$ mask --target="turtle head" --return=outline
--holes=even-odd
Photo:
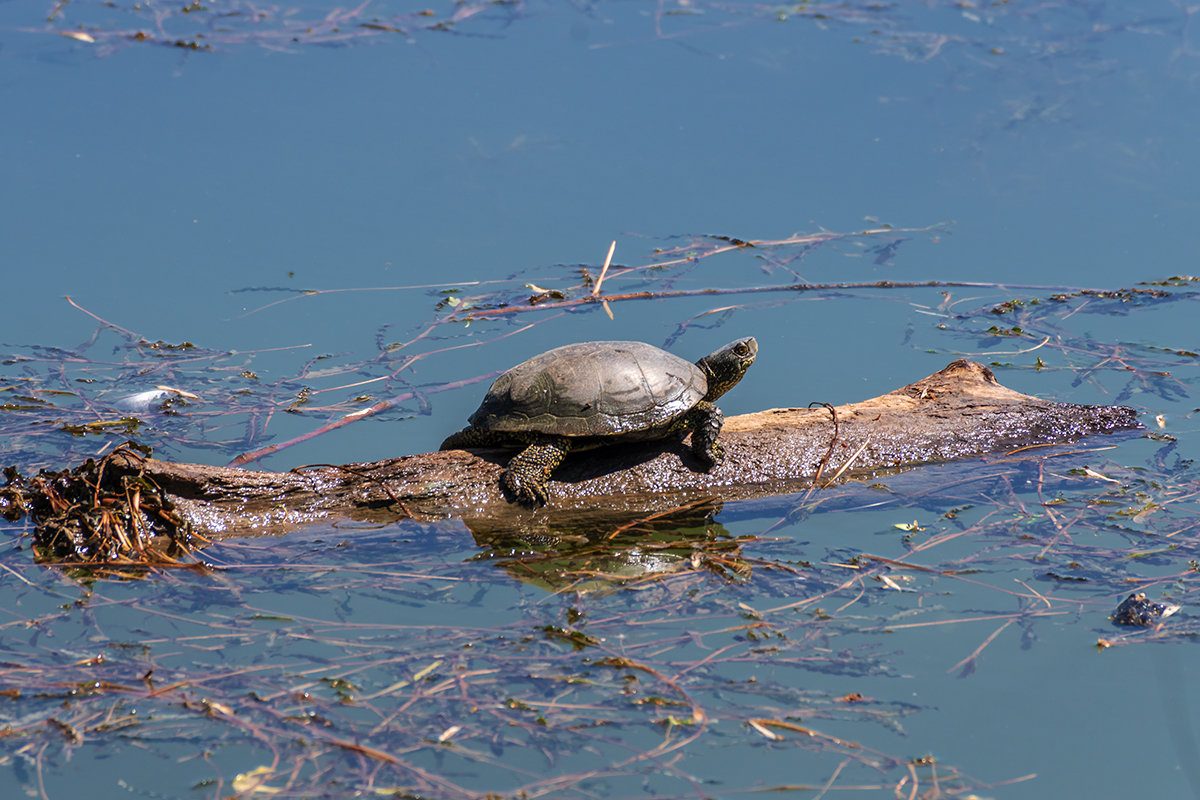
[[[738,383],[756,358],[758,346],[754,337],[746,337],[730,343],[696,362],[696,366],[705,373],[708,383],[708,389],[704,399],[711,402],[717,399]]]

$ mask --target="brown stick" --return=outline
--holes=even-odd
[[[524,312],[569,309],[585,305],[614,303],[628,301],[673,299],[687,297],[714,296],[786,292],[797,293],[818,291],[915,288],[999,288],[1036,290],[1075,291],[1060,286],[1024,284],[1002,284],[955,281],[882,281],[871,282],[839,282],[814,284],[806,283],[725,288],[710,288],[683,290],[648,290],[605,295],[589,294],[569,299],[525,305],[510,305],[494,308],[470,310],[447,317],[446,321],[475,321],[488,318],[513,316]]]

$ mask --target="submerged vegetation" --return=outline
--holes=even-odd
[[[106,321],[78,348],[21,347],[4,362],[0,430],[23,469],[86,458],[74,473],[86,496],[59,491],[65,472],[9,473],[8,509],[62,521],[59,538],[32,538],[34,555],[62,569],[48,572],[24,553],[32,525],[10,526],[2,563],[10,584],[2,649],[4,761],[34,794],[54,796],[47,766],[132,745],[182,763],[172,779],[122,775],[131,790],[178,792],[180,775],[211,796],[339,797],[353,791],[400,797],[586,797],[594,792],[704,797],[741,791],[853,791],[964,798],[1032,777],[1021,765],[981,777],[939,759],[905,736],[909,720],[932,709],[882,693],[914,657],[892,642],[929,628],[962,627],[975,642],[939,668],[960,677],[985,668],[990,649],[1063,636],[1099,649],[1196,638],[1200,539],[1200,473],[1163,427],[1120,452],[1104,442],[1021,451],[991,460],[748,504],[733,523],[715,500],[584,536],[476,538],[452,521],[357,524],[265,543],[251,539],[208,544],[190,570],[175,569],[189,535],[150,481],[105,482],[103,456],[128,439],[169,452],[198,446],[231,456],[263,445],[279,412],[328,421],[306,437],[429,397],[444,386],[402,386],[407,367],[458,346],[486,344],[488,319],[536,325],[570,311],[624,314],[628,304],[674,297],[713,298],[719,305],[678,328],[819,295],[844,304],[882,293],[907,297],[917,315],[931,317],[915,344],[1012,368],[1058,372],[1119,401],[1190,397],[1198,356],[1174,342],[1111,339],[1080,323],[1162,312],[1197,299],[1194,278],[1176,278],[1124,288],[966,286],[1010,296],[998,304],[953,299],[962,284],[885,282],[812,284],[799,281],[798,263],[817,248],[834,247],[857,257],[889,258],[904,239],[936,232],[881,229],[762,240],[696,236],[658,249],[644,266],[553,266],[491,284],[429,291],[430,315],[399,344],[381,333],[372,358],[308,359],[287,379],[254,367],[256,354],[153,341]],[[697,291],[678,288],[708,265],[732,261],[768,276],[763,283]],[[1118,628],[1112,609],[1131,592],[1183,612]],[[841,514],[857,514],[864,536],[812,545],[798,531]],[[94,537],[106,526],[153,556],[134,572]],[[756,780],[709,786],[704,763],[715,758],[741,758]],[[106,497],[133,493],[143,514],[123,527],[106,515]],[[434,623],[415,613],[430,606],[472,612],[473,625]],[[41,485],[44,507],[18,509],[12,487]],[[281,302],[305,302],[315,291],[287,294]]]
[[[1197,602],[1199,474],[1172,460],[1168,443],[1140,470],[1099,461],[1095,451],[1021,454],[971,470],[922,470],[920,481],[785,499],[757,519],[760,532],[735,534],[689,510],[685,529],[668,517],[582,542],[496,542],[464,561],[463,529],[448,523],[355,527],[273,542],[231,541],[207,549],[208,574],[163,573],[154,582],[79,584],[33,566],[8,544],[4,568],[15,578],[3,633],[6,761],[33,791],[55,796],[46,768],[132,744],[181,763],[175,774],[211,796],[340,797],[351,791],[410,797],[586,797],[599,780],[614,795],[718,796],[741,790],[837,789],[951,797],[986,796],[998,785],[1031,777],[1021,765],[981,779],[931,756],[905,734],[914,716],[934,710],[882,691],[910,668],[902,636],[929,628],[961,628],[972,643],[939,668],[959,677],[987,668],[990,652],[1064,636],[1105,648],[1197,637],[1196,617],[1185,612],[1151,627],[1119,629],[1107,620],[1117,598],[1135,589],[1188,608]],[[863,515],[876,544],[796,541],[796,524],[868,506],[882,497],[891,518],[916,521],[884,527],[879,515]],[[741,758],[758,780],[740,785],[705,783],[707,759]],[[430,623],[414,612],[431,604],[476,615],[474,625]],[[120,780],[142,791],[181,785],[127,773]],[[512,594],[513,578],[531,590]]]

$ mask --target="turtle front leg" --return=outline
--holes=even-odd
[[[538,439],[511,460],[500,481],[505,492],[522,504],[532,507],[543,505],[548,501],[548,491],[547,484],[553,472],[563,460],[570,447],[567,439]]]
[[[718,439],[724,420],[723,413],[713,402],[701,401],[689,412],[689,426],[692,430],[691,445],[693,454],[710,468],[721,460],[724,450]]]

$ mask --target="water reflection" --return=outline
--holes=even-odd
[[[718,500],[702,500],[687,506],[649,516],[632,514],[606,514],[602,525],[585,524],[531,536],[472,527],[472,535],[483,550],[477,558],[489,560],[517,580],[552,591],[587,592],[609,590],[643,580],[689,571],[708,570],[733,580],[749,578],[752,570],[741,549],[742,542],[730,536],[716,520],[724,504]]]

